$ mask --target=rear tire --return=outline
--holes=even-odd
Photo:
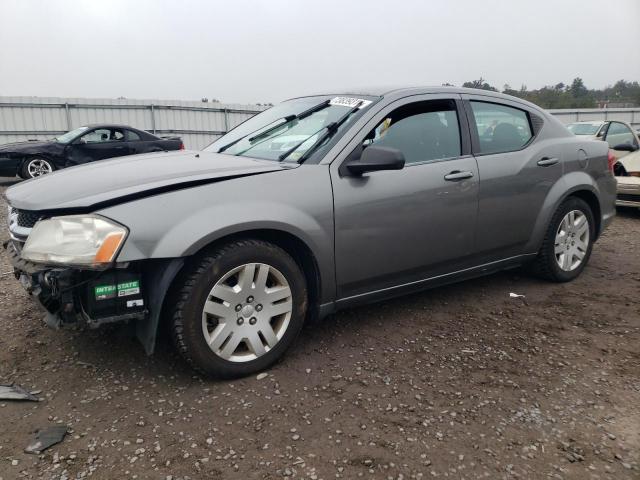
[[[585,201],[577,197],[569,197],[560,206],[551,219],[540,250],[532,265],[533,272],[537,275],[548,280],[556,282],[568,282],[578,277],[587,264],[590,257],[595,236],[595,220],[590,207]]]
[[[49,160],[45,158],[41,157],[34,157],[28,159],[23,162],[20,172],[20,177],[24,179],[30,179],[50,173],[52,173],[55,169],[54,164]]]
[[[307,308],[307,290],[305,277],[297,263],[284,250],[270,243],[258,240],[240,240],[206,252],[192,262],[178,280],[177,287],[170,305],[174,305],[170,314],[171,330],[175,346],[185,360],[196,370],[207,376],[221,378],[242,377],[265,369],[278,360],[292,344],[302,328]]]

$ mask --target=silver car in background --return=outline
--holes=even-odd
[[[605,141],[609,146],[610,161],[614,162],[613,168],[617,183],[617,194],[616,205],[627,207],[640,207],[640,137],[627,122],[610,120],[612,121],[590,121],[578,122],[567,125],[568,129],[574,134],[582,137]]]
[[[479,90],[441,87],[346,92],[291,99],[255,116],[199,152],[187,151],[140,155],[67,169],[7,189],[11,240],[6,246],[18,279],[47,311],[46,323],[57,327],[124,322],[152,354],[160,323],[168,325],[179,353],[198,371],[218,377],[235,377],[262,370],[281,357],[294,341],[306,318],[324,317],[340,309],[528,264],[542,277],[561,283],[577,278],[587,264],[595,241],[613,218],[616,187],[606,143],[576,138],[556,119],[533,104],[501,94]]]

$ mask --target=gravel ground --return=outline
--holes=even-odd
[[[95,332],[52,331],[43,326],[40,313],[13,278],[5,254],[0,254],[0,316],[4,332],[0,336],[0,383],[14,382],[38,393],[41,403],[0,402],[0,479],[27,478],[192,478],[266,479],[287,477],[316,479],[357,478],[622,479],[640,478],[640,234],[640,211],[624,210],[596,245],[588,268],[575,283],[558,285],[546,283],[512,271],[340,313],[319,324],[308,325],[286,359],[262,376],[227,382],[207,381],[193,374],[164,341],[154,357],[145,357],[141,347],[115,329]],[[63,442],[38,456],[22,453],[35,430],[54,424],[67,424],[71,432]],[[510,291],[526,295],[526,300],[509,298]],[[0,180],[0,192],[12,182]],[[0,229],[0,239],[7,239],[6,229]],[[7,210],[0,206],[2,224]]]

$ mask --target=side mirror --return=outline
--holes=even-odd
[[[72,142],[72,144],[77,145],[82,145],[87,143],[86,139],[84,137],[80,137],[78,138]]]
[[[613,150],[620,151],[633,152],[639,149],[638,148],[638,147],[632,144],[625,143],[623,144],[619,144],[615,146],[612,147]]]
[[[399,170],[405,167],[405,159],[403,154],[400,150],[393,148],[375,145],[369,145],[362,153],[359,159],[352,160],[348,160],[345,166],[348,173],[354,176],[359,176],[367,172],[386,170]]]

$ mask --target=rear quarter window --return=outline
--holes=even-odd
[[[500,104],[477,101],[470,101],[473,114],[472,126],[475,124],[479,141],[479,154],[493,154],[521,150],[533,137],[531,121],[527,112],[520,109]]]

